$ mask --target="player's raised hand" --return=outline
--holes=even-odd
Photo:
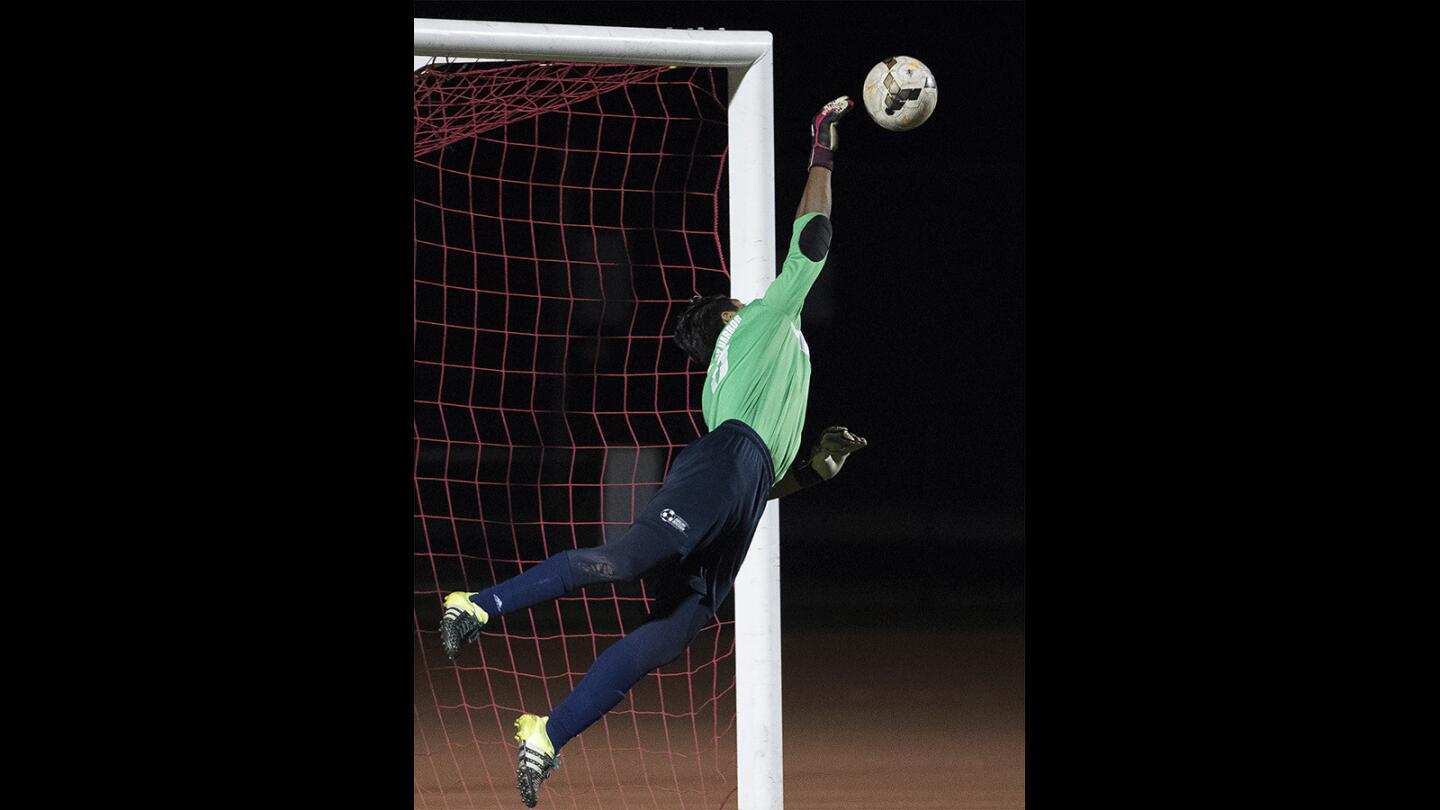
[[[812,153],[810,163],[810,167],[820,166],[833,170],[833,154],[838,148],[838,132],[835,125],[856,105],[848,96],[841,96],[825,105],[817,114],[812,117],[811,128]]]
[[[855,106],[853,101],[847,96],[841,96],[825,105],[812,119],[811,129],[812,141],[812,146],[819,146],[833,151],[838,148],[838,132],[835,125]]]

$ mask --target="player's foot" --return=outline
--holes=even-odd
[[[488,622],[488,614],[471,601],[470,597],[475,594],[464,592],[455,592],[446,596],[444,603],[445,608],[440,627],[441,639],[448,657],[453,660],[457,657],[462,646],[473,642],[478,636],[482,627]]]
[[[524,714],[513,724],[516,730],[515,739],[520,747],[517,768],[517,786],[524,804],[532,808],[536,806],[540,786],[559,765],[559,759],[546,732],[548,717],[541,717],[531,714]]]
[[[847,95],[843,95],[821,108],[811,120],[811,150],[818,148],[827,148],[832,152],[841,144],[835,127],[846,114],[855,108],[855,102]]]

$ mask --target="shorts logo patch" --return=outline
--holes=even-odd
[[[683,533],[688,529],[688,523],[671,509],[668,508],[662,511],[660,515],[661,519],[673,526]]]

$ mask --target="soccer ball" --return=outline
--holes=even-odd
[[[933,73],[920,60],[907,56],[895,56],[879,63],[870,71],[865,80],[863,95],[865,106],[870,115],[880,126],[893,131],[911,130],[923,124],[933,112],[938,102],[938,87]]]

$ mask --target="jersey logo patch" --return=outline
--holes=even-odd
[[[662,511],[660,515],[661,519],[673,526],[683,533],[688,529],[688,523],[680,517],[671,509],[668,508]]]

